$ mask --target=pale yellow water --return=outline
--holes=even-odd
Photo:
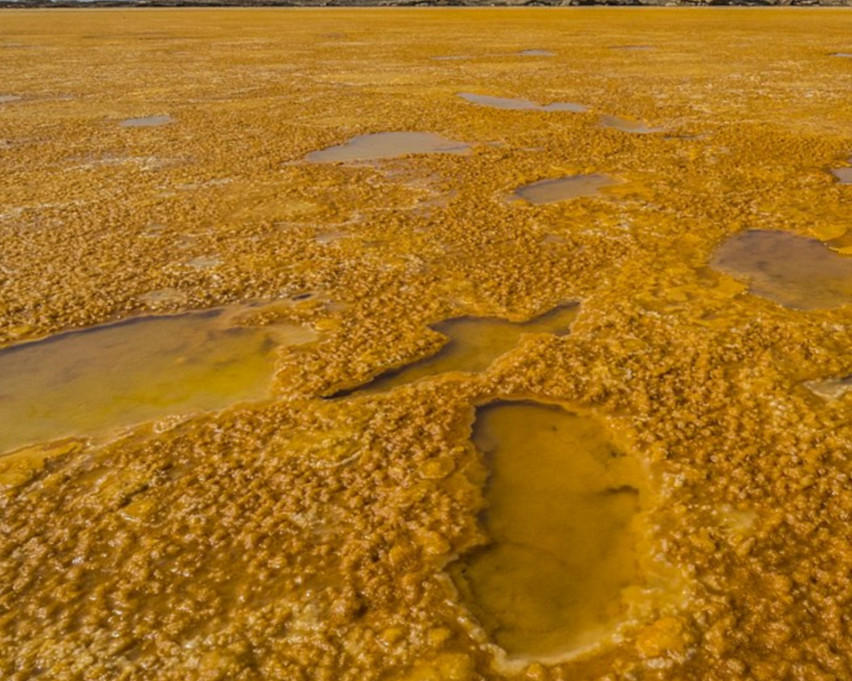
[[[0,453],[26,445],[69,436],[88,436],[167,416],[219,409],[235,402],[262,398],[268,391],[274,368],[274,349],[281,344],[300,344],[316,338],[311,329],[291,324],[279,324],[262,327],[234,326],[234,312],[217,310],[171,316],[147,317],[56,336],[0,350]]]
[[[491,543],[463,557],[451,571],[466,603],[488,633],[510,656],[545,659],[562,656],[595,643],[615,628],[627,610],[621,591],[639,582],[633,518],[643,502],[644,475],[637,460],[616,448],[599,421],[550,405],[527,402],[498,402],[478,409],[473,439],[490,469],[483,522]]]
[[[567,334],[579,308],[573,304],[567,304],[556,308],[545,314],[526,322],[518,323],[498,318],[485,318],[465,317],[447,320],[433,325],[433,329],[447,336],[449,340],[435,355],[380,375],[362,389],[367,392],[381,392],[431,376],[451,372],[479,372],[485,370],[496,358],[514,348],[524,333],[549,333],[557,335]],[[341,391],[338,396],[352,391]]]

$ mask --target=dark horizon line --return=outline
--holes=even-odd
[[[559,7],[589,7],[596,6],[633,8],[644,7],[668,7],[683,8],[716,7],[820,7],[846,8],[852,6],[852,0],[17,0],[0,0],[0,9],[86,8],[99,7],[122,8],[174,8],[201,7],[205,8],[298,7],[312,8],[401,7],[481,7],[504,8]]]

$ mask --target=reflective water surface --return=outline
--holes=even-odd
[[[579,309],[575,303],[560,306],[543,315],[526,322],[517,323],[498,318],[474,317],[465,317],[443,321],[430,327],[449,338],[437,354],[405,366],[381,374],[359,390],[371,393],[380,392],[427,377],[449,372],[479,372],[485,370],[496,358],[514,348],[524,333],[550,333],[556,335],[567,335]],[[350,389],[338,392],[333,396],[341,396],[354,391]]]
[[[597,194],[602,188],[616,184],[613,180],[605,175],[599,174],[588,174],[541,180],[518,188],[513,195],[534,204],[547,204],[577,197]]]
[[[472,103],[485,106],[502,109],[517,110],[532,110],[550,112],[560,111],[577,112],[584,112],[588,108],[580,104],[569,102],[555,102],[545,105],[540,105],[528,100],[522,99],[497,97],[463,92],[458,93],[460,97]]]
[[[839,378],[833,378],[818,380],[807,381],[804,385],[815,394],[827,400],[833,400],[841,398],[848,392],[852,392],[852,375]]]
[[[600,120],[601,127],[613,128],[625,132],[635,134],[649,134],[666,131],[664,127],[652,127],[641,121],[608,115],[603,115]]]
[[[334,162],[378,160],[412,154],[442,153],[453,154],[469,154],[470,146],[462,142],[453,141],[434,133],[424,132],[385,132],[357,136],[342,144],[309,153],[305,158],[312,162]]]
[[[145,117],[125,119],[119,124],[123,127],[152,127],[164,125],[172,122],[173,120],[169,115],[155,115]]]
[[[170,316],[149,316],[62,334],[0,350],[0,453],[29,444],[74,435],[92,435],[169,415],[219,409],[233,403],[265,397],[274,371],[274,349],[281,344],[301,344],[315,339],[314,331],[294,324],[278,324],[260,327],[240,326],[235,311],[221,309]]]
[[[780,231],[766,230],[749,230],[730,237],[717,248],[711,263],[713,267],[735,277],[748,279],[751,293],[792,308],[805,310],[837,307],[852,302],[852,257],[839,254],[820,241]]]
[[[840,184],[852,184],[852,167],[843,167],[837,168],[831,170],[832,174],[836,177]]]
[[[450,570],[461,596],[490,637],[512,657],[544,660],[562,657],[591,646],[612,632],[628,611],[626,590],[640,582],[634,517],[644,501],[645,476],[639,462],[615,446],[603,425],[593,418],[567,411],[558,406],[531,402],[497,402],[478,408],[472,436],[490,471],[485,493],[487,507],[481,518],[490,543],[463,556]]]

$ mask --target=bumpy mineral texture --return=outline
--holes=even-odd
[[[103,440],[82,436],[29,446],[0,458],[0,673],[2,679],[274,679],[291,681],[490,680],[510,675],[547,681],[836,681],[852,678],[852,550],[849,543],[852,393],[820,396],[807,387],[852,375],[851,307],[792,309],[750,292],[749,282],[710,267],[717,245],[742,230],[780,230],[847,248],[852,190],[829,171],[846,166],[852,146],[852,16],[842,10],[601,11],[262,10],[3,12],[0,39],[0,338],[4,346],[131,316],[256,303],[276,304],[272,317],[316,331],[316,343],[279,349],[270,399],[197,416],[142,425]],[[534,660],[507,671],[453,588],[447,566],[487,539],[479,520],[487,462],[469,440],[476,407],[501,396],[559,402],[603,422],[645,466],[658,498],[647,519],[650,550],[678,576],[678,596],[641,611],[611,644],[553,665]],[[481,373],[448,373],[378,392],[352,390],[374,376],[437,352],[443,340],[429,325],[468,314],[522,321],[573,300],[580,304],[569,334],[530,333]],[[470,153],[421,155],[359,163],[311,163],[306,155],[368,133],[426,131],[471,145]],[[580,173],[605,175],[615,182],[597,194],[542,205],[506,200],[519,186]],[[472,105],[459,92],[543,102],[577,102],[587,111],[515,111]],[[622,129],[600,124],[607,115],[635,123]]]

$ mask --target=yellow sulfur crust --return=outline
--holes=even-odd
[[[266,401],[139,427],[111,439],[35,442],[0,463],[0,679],[97,679],[343,681],[471,681],[509,676],[546,681],[834,681],[852,678],[852,550],[849,543],[852,392],[808,389],[852,374],[851,306],[794,310],[748,292],[748,282],[710,267],[715,248],[742,230],[780,230],[849,247],[852,189],[831,173],[852,155],[852,59],[850,9],[594,9],[202,10],[3,11],[0,15],[0,341],[4,346],[132,316],[264,303],[257,316],[313,329],[317,342],[277,349],[275,382]],[[536,399],[593,415],[646,470],[655,501],[647,512],[646,551],[679,575],[678,599],[652,599],[610,644],[561,662],[505,667],[453,587],[448,565],[482,541],[484,460],[470,440],[477,407],[499,398]],[[433,376],[385,391],[329,396],[437,351],[443,341],[429,326],[468,315],[522,322],[573,300],[580,303],[569,334],[529,333],[483,372]],[[440,153],[361,163],[310,163],[305,156],[367,133],[425,131],[471,146],[469,153]],[[540,205],[507,199],[519,187],[549,178],[600,174],[614,180],[598,193]],[[457,93],[583,105],[586,111],[493,108],[468,102]]]

